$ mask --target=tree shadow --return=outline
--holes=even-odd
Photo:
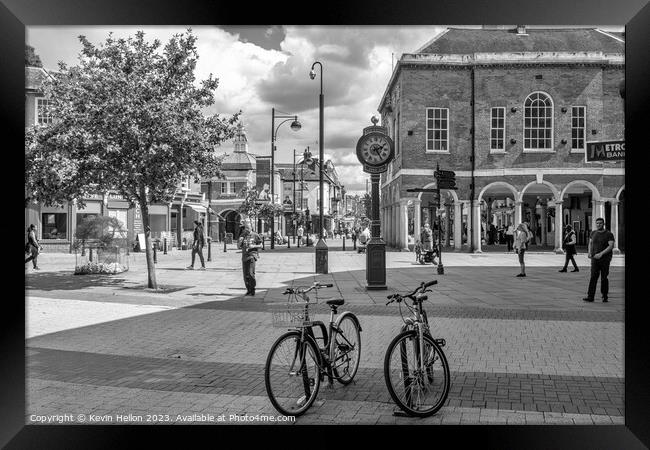
[[[56,272],[41,272],[28,274],[25,278],[25,290],[32,290],[52,291],[57,290],[76,290],[93,287],[112,287],[121,287],[127,280],[119,275],[99,274],[74,275],[74,271],[58,271]]]

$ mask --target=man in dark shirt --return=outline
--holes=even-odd
[[[256,262],[259,257],[259,252],[258,252],[262,242],[260,236],[256,233],[251,231],[251,226],[249,222],[244,222],[243,226],[243,230],[239,238],[238,247],[242,249],[242,264],[244,280],[247,290],[246,295],[254,296],[255,294],[256,281],[255,276],[255,266]]]
[[[591,274],[587,296],[583,301],[589,302],[593,302],[599,275],[601,278],[601,286],[602,302],[608,302],[608,278],[609,268],[612,257],[612,252],[614,245],[614,235],[609,231],[605,230],[604,225],[604,219],[598,218],[596,221],[596,230],[591,233],[588,248],[588,256],[591,260]]]

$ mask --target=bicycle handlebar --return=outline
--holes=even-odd
[[[412,298],[419,291],[424,291],[428,287],[432,286],[438,283],[438,280],[433,280],[429,282],[423,282],[412,292],[406,295],[402,295],[398,293],[392,294],[386,297],[391,300],[385,304],[387,305],[395,301],[400,302],[403,297]],[[424,296],[423,300],[427,300],[427,296]]]

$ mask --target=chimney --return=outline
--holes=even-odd
[[[517,34],[520,35],[526,35],[526,29],[525,25],[517,25]]]

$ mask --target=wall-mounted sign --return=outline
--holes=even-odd
[[[624,139],[619,141],[587,142],[587,148],[585,154],[585,161],[588,162],[621,161],[625,160],[625,143]]]

